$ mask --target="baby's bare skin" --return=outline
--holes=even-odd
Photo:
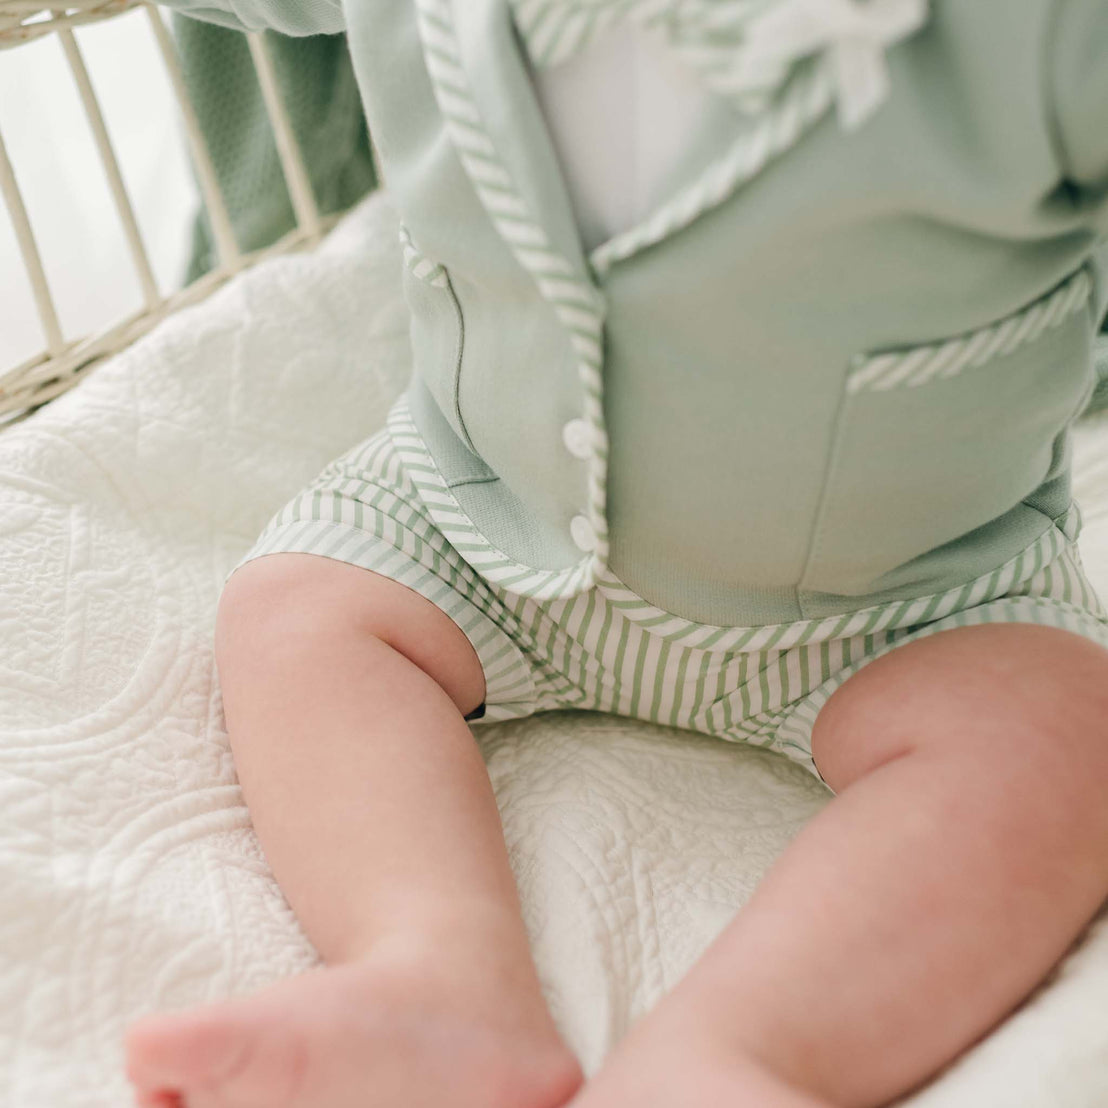
[[[138,1023],[128,1036],[129,1070],[144,1108],[328,1108],[714,1108],[729,1103],[767,1108],[876,1108],[920,1084],[997,1023],[1048,973],[1108,894],[1108,651],[1070,632],[1026,625],[968,627],[917,640],[871,663],[844,684],[820,714],[812,740],[817,765],[838,795],[795,839],[747,905],[680,984],[636,1026],[587,1086],[546,1009],[528,947],[491,786],[463,716],[484,700],[484,675],[466,638],[447,616],[406,587],[359,568],[313,555],[274,554],[248,562],[231,578],[221,602],[216,649],[236,767],[260,838],[280,885],[327,966],[251,997]]]

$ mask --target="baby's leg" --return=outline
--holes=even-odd
[[[485,691],[481,664],[462,631],[429,601],[394,581],[345,563],[306,554],[276,554],[248,562],[230,578],[220,603],[215,646],[236,767],[258,835],[283,892],[328,967],[280,983],[261,994],[178,1015],[150,1017],[130,1030],[129,1069],[145,1108],[186,1102],[189,1108],[439,1108],[551,1108],[564,1102],[581,1082],[576,1061],[559,1038],[539,990],[489,778],[463,716],[480,706]]]
[[[798,835],[747,905],[672,994],[640,1022],[573,1106],[579,1108],[756,1105],[760,1108],[880,1106],[920,1084],[997,1023],[1048,973],[1108,895],[1108,651],[1072,633],[1026,625],[996,625],[948,631],[903,646],[863,668],[836,692],[819,717],[813,741],[818,766],[838,796]]]

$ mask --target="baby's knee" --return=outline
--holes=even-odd
[[[485,699],[484,669],[474,647],[454,620],[425,597],[393,579],[349,563],[311,554],[279,553],[247,561],[227,580],[218,607],[215,634],[215,654],[221,681],[234,680],[234,673],[261,674],[268,680],[279,679],[282,670],[295,674],[309,661],[315,666],[328,657],[337,659],[364,648],[372,639],[384,644],[430,676],[466,714],[476,709]]]
[[[1036,773],[1078,767],[1089,779],[1108,789],[1108,650],[1076,633],[1029,624],[998,624],[950,630],[908,643],[864,667],[835,692],[821,713],[813,735],[813,749],[822,773],[837,790],[899,756],[923,752],[962,761],[1024,766]]]
[[[371,589],[363,589],[365,573],[353,567],[313,555],[282,553],[253,559],[237,569],[225,585],[218,604],[215,631],[216,660],[221,671],[243,655],[275,661],[315,649],[320,639],[333,642],[349,633],[387,638],[387,612],[375,606]]]

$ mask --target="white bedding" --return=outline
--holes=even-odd
[[[0,435],[0,1101],[3,1108],[121,1108],[130,1103],[121,1069],[120,1033],[140,1013],[246,992],[313,963],[313,954],[266,869],[239,794],[223,727],[211,647],[212,620],[221,581],[276,508],[337,454],[375,430],[406,375],[406,315],[399,297],[395,218],[383,199],[370,199],[315,254],[271,261],[165,325],[40,413]],[[673,984],[750,893],[760,874],[827,797],[813,778],[776,756],[606,716],[561,713],[480,731],[499,799],[541,972],[559,1022],[590,1071],[636,1018]],[[1108,934],[1101,926],[1022,1011],[912,1102],[916,1108],[1099,1108],[1108,1102]],[[1085,555],[1092,575],[1108,595],[1108,421],[1079,434],[1079,489],[1086,511]]]

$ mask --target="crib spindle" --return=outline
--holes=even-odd
[[[269,53],[263,35],[251,32],[247,37],[268,117],[271,125],[282,170],[299,227],[309,242],[318,241],[321,233],[321,223],[310,180],[289,120],[278,85]]]
[[[182,114],[186,135],[200,190],[208,215],[222,268],[233,273],[242,268],[243,260],[234,235],[231,219],[222,195],[214,167],[207,149],[197,117],[191,103],[172,39],[159,9],[153,4],[144,4],[161,55]]]
[[[33,231],[3,139],[0,134],[0,192],[3,196],[11,219],[41,323],[49,356],[57,356],[63,352],[66,345]]]
[[[275,72],[265,36],[249,35],[248,42],[298,226],[270,245],[245,253],[239,248],[219,182],[181,71],[175,44],[160,12],[150,0],[0,0],[0,52],[57,33],[75,82],[142,291],[143,308],[88,335],[68,339],[63,333],[39,250],[8,153],[0,137],[0,198],[9,213],[45,340],[45,349],[15,367],[0,365],[0,427],[10,426],[74,385],[90,368],[137,340],[173,312],[201,300],[236,273],[268,257],[314,245],[339,220],[341,212],[321,216]],[[181,112],[184,138],[190,151],[201,198],[208,214],[218,262],[211,271],[176,292],[160,294],[144,240],[95,91],[74,32],[75,27],[116,17],[145,6],[156,46]]]
[[[104,120],[102,112],[89,77],[88,71],[72,30],[65,27],[59,29],[58,34],[76,85],[78,89],[108,182],[142,291],[145,305],[150,310],[155,310],[162,301],[135,215]]]

